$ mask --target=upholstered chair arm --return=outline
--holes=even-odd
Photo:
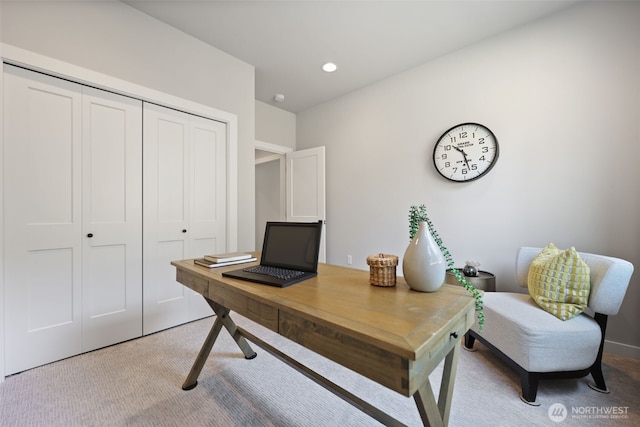
[[[580,257],[588,264],[590,268],[591,288],[588,306],[595,312],[607,315],[617,315],[625,295],[634,268],[630,262],[622,259],[586,253],[579,253]]]

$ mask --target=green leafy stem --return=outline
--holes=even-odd
[[[455,263],[451,254],[444,245],[442,240],[435,229],[427,214],[425,204],[417,206],[413,205],[410,207],[409,222],[409,236],[412,240],[419,228],[421,222],[426,222],[428,226],[430,234],[434,239],[441,251],[447,263],[449,271],[455,276],[458,281],[475,299],[475,310],[477,313],[479,327],[479,331],[482,332],[485,320],[483,309],[482,295],[464,276],[458,268],[455,268]]]

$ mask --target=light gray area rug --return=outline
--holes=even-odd
[[[191,391],[182,391],[181,386],[215,318],[208,318],[145,337],[33,369],[7,378],[0,386],[0,426],[296,426],[374,426],[378,423],[256,346],[257,358],[247,361],[229,335],[223,330],[199,378],[199,385]],[[539,407],[528,406],[520,401],[518,376],[477,342],[478,352],[461,351],[453,398],[450,426],[640,426],[640,361],[609,354],[605,357],[604,372],[611,394],[600,394],[586,386],[589,379],[542,381],[538,393]],[[420,426],[421,422],[413,400],[384,388],[236,315],[237,323],[364,399],[376,405],[407,425]],[[434,389],[439,387],[442,370],[442,363],[430,377]],[[558,411],[559,403],[567,410],[561,422]],[[555,411],[555,418],[548,414]]]

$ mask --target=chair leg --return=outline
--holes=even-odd
[[[520,373],[521,379],[521,385],[522,391],[521,400],[528,404],[532,406],[538,406],[541,404],[536,401],[537,392],[539,379],[539,375],[535,373],[531,373],[526,371]]]
[[[464,336],[464,349],[472,352],[477,350],[478,349],[474,349],[475,338],[476,337],[472,336],[471,331],[468,331]]]
[[[597,312],[594,317],[601,329],[602,337],[597,357],[594,363],[589,370],[595,383],[588,383],[589,387],[596,391],[608,394],[609,390],[607,389],[602,370],[602,361],[604,342],[608,317],[608,316]]]
[[[598,365],[596,366],[592,366],[591,370],[591,374],[594,382],[588,384],[590,388],[594,390],[603,393],[608,394],[611,392],[607,388],[605,382],[604,377],[602,372],[601,361],[597,361]]]

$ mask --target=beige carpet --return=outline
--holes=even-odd
[[[223,330],[200,377],[198,386],[190,391],[182,391],[181,386],[213,321],[209,318],[138,339],[47,365],[9,377],[0,386],[0,426],[347,426],[377,426],[377,422],[255,346],[259,357],[246,361],[231,338]],[[604,372],[611,394],[596,393],[587,386],[588,379],[543,381],[538,392],[539,407],[532,407],[520,402],[518,377],[477,342],[478,352],[461,351],[450,419],[450,426],[640,426],[640,361],[606,354]],[[235,315],[236,322],[292,355],[357,395],[378,406],[409,426],[422,425],[412,398],[404,397],[375,384]],[[563,422],[553,422],[547,413],[561,403],[568,411]],[[442,365],[431,376],[433,387],[439,387]]]

